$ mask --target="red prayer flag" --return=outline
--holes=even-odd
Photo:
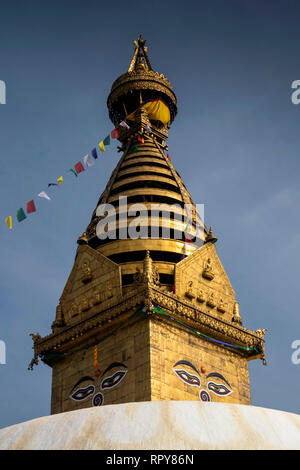
[[[167,154],[167,158],[170,160],[169,154]]]
[[[111,137],[112,139],[120,137],[119,136],[118,131],[116,128],[112,130],[111,133]]]
[[[79,161],[78,163],[74,165],[74,168],[77,174],[81,173],[81,172],[85,171],[85,170],[81,162]]]
[[[36,208],[33,200],[32,200],[28,202],[27,205],[27,211],[28,215],[30,213],[36,212]]]
[[[144,143],[144,139],[140,136],[138,136],[138,140],[140,143]]]
[[[185,242],[190,243],[192,243],[192,239],[191,239],[189,234],[186,234],[185,237]]]

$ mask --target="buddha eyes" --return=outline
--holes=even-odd
[[[223,384],[217,384],[213,382],[209,382],[207,386],[207,388],[213,392],[214,393],[220,396],[224,396],[228,395],[233,392]]]
[[[200,384],[200,380],[197,376],[189,374],[188,372],[183,369],[174,369],[174,371],[178,377],[188,384],[191,385],[200,387],[201,383]]]
[[[200,400],[205,401],[211,401],[210,391],[219,396],[226,396],[232,393],[232,390],[229,388],[230,386],[226,379],[220,374],[216,372],[212,372],[206,376],[206,380],[210,377],[215,377],[225,382],[229,387],[228,387],[222,383],[216,383],[211,381],[207,383],[206,387],[208,391],[202,389],[199,394]],[[184,369],[176,369],[175,366],[179,365],[179,363],[188,365],[198,373],[199,373],[197,369],[190,363],[186,361],[180,361],[173,366],[173,370],[180,379],[189,385],[200,387],[201,383],[200,378],[196,375],[191,374]]]
[[[127,372],[127,370],[125,371],[118,371],[111,376],[108,377],[103,380],[101,384],[101,390],[102,390],[114,387],[115,386],[120,383],[120,382],[125,376]]]
[[[93,385],[89,385],[89,386],[84,388],[80,388],[73,393],[70,397],[74,400],[77,401],[81,401],[86,399],[91,395],[93,394],[95,390],[95,386]]]

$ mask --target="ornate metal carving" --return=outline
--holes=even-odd
[[[195,295],[193,291],[193,281],[189,281],[188,286],[185,293],[185,296],[190,299],[194,299],[195,297]]]
[[[87,283],[93,279],[91,278],[93,278],[91,269],[88,263],[86,262],[84,262],[81,268],[82,270],[82,279],[81,279],[83,283]]]
[[[203,303],[205,302],[205,297],[204,293],[202,289],[200,289],[197,296],[197,300],[198,302]]]
[[[59,304],[56,308],[56,316],[55,320],[52,324],[51,326],[52,330],[56,328],[60,328],[65,326],[66,325],[62,308],[61,304]]]
[[[207,305],[212,308],[216,307],[216,302],[215,297],[213,291],[209,296],[206,302]]]
[[[225,313],[226,310],[225,305],[222,298],[219,301],[219,302],[217,306],[217,310],[221,313]]]
[[[214,278],[214,273],[212,267],[211,260],[212,259],[208,258],[204,268],[202,272],[203,279],[204,278],[209,280],[213,280]]]

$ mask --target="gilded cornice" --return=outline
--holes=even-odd
[[[104,310],[99,311],[94,315],[79,322],[73,325],[63,328],[59,331],[57,331],[42,338],[39,334],[31,335],[34,343],[34,351],[36,357],[48,351],[51,351],[62,348],[67,344],[81,337],[90,333],[97,328],[99,334],[99,328],[105,328],[111,325],[114,320],[114,325],[119,321],[121,321],[125,313],[139,306],[143,303],[145,298],[143,286],[133,293],[131,292],[121,298],[121,301]]]
[[[255,347],[258,343],[262,346],[264,342],[261,330],[254,332],[240,325],[231,323],[222,318],[217,317],[209,313],[201,311],[201,309],[197,308],[190,302],[177,299],[175,295],[166,292],[162,292],[158,287],[152,287],[151,297],[152,301],[156,303],[168,313],[176,316],[180,319],[196,329],[203,331],[204,329],[215,337],[222,338],[228,340],[233,340],[238,344],[248,347]]]
[[[174,294],[162,291],[159,287],[155,286],[148,278],[141,286],[136,285],[136,290],[122,297],[121,301],[107,309],[96,314],[72,326],[63,328],[62,330],[51,334],[43,338],[39,335],[31,335],[34,342],[34,351],[35,363],[37,363],[37,357],[47,352],[57,350],[63,350],[72,342],[79,339],[83,335],[94,334],[92,330],[97,329],[97,336],[101,327],[101,333],[103,333],[113,326],[114,327],[124,320],[124,314],[142,305],[146,306],[149,315],[156,319],[156,315],[153,311],[153,303],[157,304],[169,314],[193,328],[211,336],[216,339],[233,343],[248,348],[260,347],[261,352],[259,356],[265,364],[264,337],[264,330],[258,330],[254,332],[240,325],[231,323],[210,313],[204,312],[187,301],[177,299]],[[170,321],[164,317],[162,321]],[[239,354],[247,354],[246,351]]]

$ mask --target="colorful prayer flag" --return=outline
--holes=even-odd
[[[69,171],[73,173],[76,177],[78,176],[76,172],[73,168],[70,168]]]
[[[192,240],[192,239],[189,234],[186,234],[185,237],[185,242],[190,243],[194,242]]]
[[[150,133],[152,132],[151,128],[149,124],[147,124],[146,126],[146,130],[149,134]]]
[[[120,124],[120,126],[127,128],[125,129],[130,129],[130,127],[125,121],[121,121]]]
[[[114,139],[119,137],[118,131],[116,128],[112,130],[111,133],[111,138]]]
[[[86,166],[89,167],[95,164],[94,160],[88,155],[87,155],[83,157],[83,161]]]
[[[44,198],[48,200],[52,200],[51,199],[47,194],[47,193],[43,191],[39,193],[38,196],[42,198]]]
[[[99,158],[98,157],[96,148],[93,148],[91,152],[92,157],[95,159]]]
[[[169,154],[167,154],[167,159],[170,160]]]
[[[36,212],[36,208],[33,200],[32,200],[28,202],[27,205],[27,214],[31,213]]]
[[[110,136],[109,135],[104,139],[103,143],[105,146],[110,145]]]
[[[58,178],[57,181],[57,185],[62,184],[63,180],[63,177],[62,176]]]
[[[9,229],[12,229],[12,218],[11,216],[7,216],[9,217],[5,218],[5,221],[8,226]]]
[[[49,183],[48,186],[49,187],[53,186],[57,186],[57,183]]]
[[[161,122],[165,125],[166,125],[170,122],[171,118],[169,107],[160,99],[155,99],[147,102],[143,105],[144,109],[148,112],[149,119],[162,121]],[[136,110],[126,116],[125,120],[135,121],[136,114]]]
[[[143,137],[139,136],[138,137],[138,142],[143,143],[144,143],[144,141]]]
[[[131,147],[129,151],[129,153],[132,153],[139,150],[139,147],[135,145]]]
[[[75,170],[77,174],[81,173],[81,172],[85,171],[85,170],[81,162],[80,161],[74,165]]]
[[[18,222],[20,222],[26,219],[27,218],[25,213],[23,209],[24,208],[20,208],[19,210],[18,208],[17,214],[17,218]]]
[[[105,149],[105,147],[103,142],[102,140],[99,144],[100,150],[103,152],[107,151]]]

